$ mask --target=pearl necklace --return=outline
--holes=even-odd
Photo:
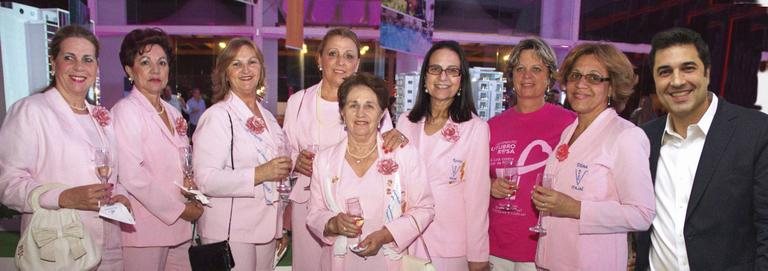
[[[81,107],[76,107],[75,105],[71,104],[68,103],[69,107],[74,110],[77,111],[86,111],[87,109],[86,105],[85,104]]]
[[[357,164],[359,164],[364,160],[371,156],[371,155],[376,149],[376,144],[374,144],[370,150],[365,154],[361,156],[355,155],[352,153],[351,152],[349,147],[347,148],[346,153],[356,161],[353,161]]]

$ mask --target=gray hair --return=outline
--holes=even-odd
[[[525,50],[533,50],[533,53],[542,61],[549,71],[549,86],[552,86],[556,80],[557,70],[557,66],[555,54],[553,50],[545,41],[538,37],[532,37],[520,41],[513,49],[510,55],[507,67],[507,73],[510,80],[513,76],[514,69],[519,63],[521,54]]]

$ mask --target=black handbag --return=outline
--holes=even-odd
[[[222,271],[229,270],[235,266],[235,264],[230,247],[228,242],[230,237],[232,212],[234,203],[234,199],[233,197],[230,207],[230,214],[227,238],[226,240],[209,244],[202,244],[200,239],[195,237],[197,223],[194,223],[192,232],[193,244],[188,250],[191,267],[193,271]],[[234,171],[233,146],[233,137],[234,137],[231,117],[228,112],[231,129],[231,133],[232,137],[230,147],[230,155],[232,167]]]

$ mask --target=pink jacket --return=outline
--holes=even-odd
[[[267,126],[263,133],[254,136],[246,127],[246,121],[254,115],[237,95],[230,94],[221,101],[215,104],[203,113],[193,137],[193,161],[197,183],[201,191],[211,197],[212,207],[206,209],[199,221],[200,230],[204,238],[219,240],[226,240],[229,223],[231,202],[234,197],[234,205],[231,217],[231,240],[238,242],[262,244],[282,236],[282,210],[277,198],[274,182],[267,182],[254,186],[254,168],[274,158],[283,133],[276,120],[267,109],[258,104],[261,113]],[[234,132],[234,171],[230,162],[230,142],[232,138],[231,132]]]
[[[170,132],[152,105],[135,87],[128,96],[117,103],[112,110],[115,123],[115,130],[118,143],[118,155],[121,165],[119,173],[121,182],[130,194],[136,225],[123,232],[124,246],[173,246],[189,240],[191,236],[191,223],[179,218],[185,207],[186,200],[174,182],[183,184],[183,175],[179,147],[189,146],[185,128],[183,135],[176,131],[176,121],[184,121],[180,113],[172,105],[160,100],[174,128],[174,132]]]
[[[430,135],[424,134],[424,120],[414,123],[408,121],[408,112],[401,114],[396,128],[403,133],[418,150],[428,169],[427,175],[435,201],[435,219],[423,234],[431,255],[439,257],[459,257],[466,256],[469,262],[486,262],[489,258],[488,220],[488,209],[490,193],[489,160],[489,128],[486,122],[475,116],[470,120],[459,124],[448,121],[442,130]]]
[[[394,237],[393,251],[398,252],[405,250],[420,234],[413,221],[416,220],[421,230],[432,221],[434,215],[432,194],[428,185],[425,167],[415,148],[407,146],[390,154],[384,154],[381,150],[381,138],[377,146],[379,158],[368,170],[363,177],[357,177],[344,158],[347,147],[347,139],[319,153],[313,169],[313,180],[311,189],[310,210],[307,219],[307,224],[311,232],[327,245],[332,245],[337,237],[327,237],[322,235],[328,221],[337,214],[327,204],[326,192],[333,195],[336,205],[346,210],[345,200],[352,197],[359,197],[365,220],[361,239],[385,226]],[[370,257],[366,260],[350,252],[343,257],[333,256],[332,270],[399,270],[399,261],[389,260],[385,255],[383,247],[376,256]],[[390,159],[396,162],[406,208],[406,212],[387,223],[384,216],[392,187],[387,185],[395,177],[395,172],[385,176],[378,168],[379,162],[386,159]],[[331,192],[325,190],[323,182],[331,182]]]
[[[104,127],[94,122],[100,133],[101,142],[92,142],[85,133],[59,91],[54,88],[40,94],[34,94],[15,103],[10,109],[0,130],[0,202],[11,208],[23,212],[21,230],[26,229],[31,217],[31,210],[26,201],[30,191],[44,183],[54,182],[66,184],[72,187],[99,183],[92,160],[95,147],[109,146],[115,159],[116,147],[112,120]],[[105,252],[119,253],[121,246],[119,223],[98,217],[97,211],[77,211],[86,230],[99,247],[105,248]],[[57,209],[58,199],[63,189],[50,191],[41,197],[41,204],[45,208]],[[126,194],[121,186],[117,184],[112,194]],[[112,174],[110,183],[117,183],[117,174]],[[93,112],[94,106],[87,105],[89,112]],[[49,204],[43,203],[45,197],[51,200]],[[113,165],[117,166],[117,161],[113,161]],[[114,167],[113,172],[119,170]]]
[[[313,144],[319,145],[320,149],[325,149],[338,143],[347,137],[344,127],[340,120],[339,114],[328,116],[318,116],[318,95],[322,81],[311,87],[296,93],[290,96],[287,103],[283,124],[283,128],[292,146],[295,158],[300,151]],[[295,187],[299,189],[293,189],[291,193],[290,199],[296,202],[302,203],[308,201],[311,193],[303,188],[310,184],[310,178],[301,174],[299,174]],[[384,121],[381,130],[383,132],[388,131],[392,129],[392,121],[387,110],[384,111]],[[323,119],[318,121],[318,117]]]
[[[625,270],[627,265],[627,232],[648,230],[655,215],[655,203],[653,186],[648,165],[649,142],[644,132],[633,124],[619,117],[613,109],[607,109],[600,114],[569,148],[569,153],[564,161],[559,161],[554,154],[549,158],[545,173],[555,174],[553,186],[555,190],[566,194],[581,202],[581,218],[577,219],[543,216],[543,224],[548,233],[539,238],[536,261],[538,266],[554,271],[565,270]],[[559,146],[569,141],[578,123],[578,118],[574,123],[567,127],[562,134]]]

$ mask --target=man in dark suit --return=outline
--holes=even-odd
[[[650,166],[654,181],[657,215],[649,231],[637,233],[637,270],[768,270],[768,116],[760,112],[736,106],[720,99],[708,90],[710,74],[710,60],[708,48],[699,34],[689,29],[675,28],[656,34],[653,39],[650,59],[657,94],[669,114],[642,126],[651,142]]]

